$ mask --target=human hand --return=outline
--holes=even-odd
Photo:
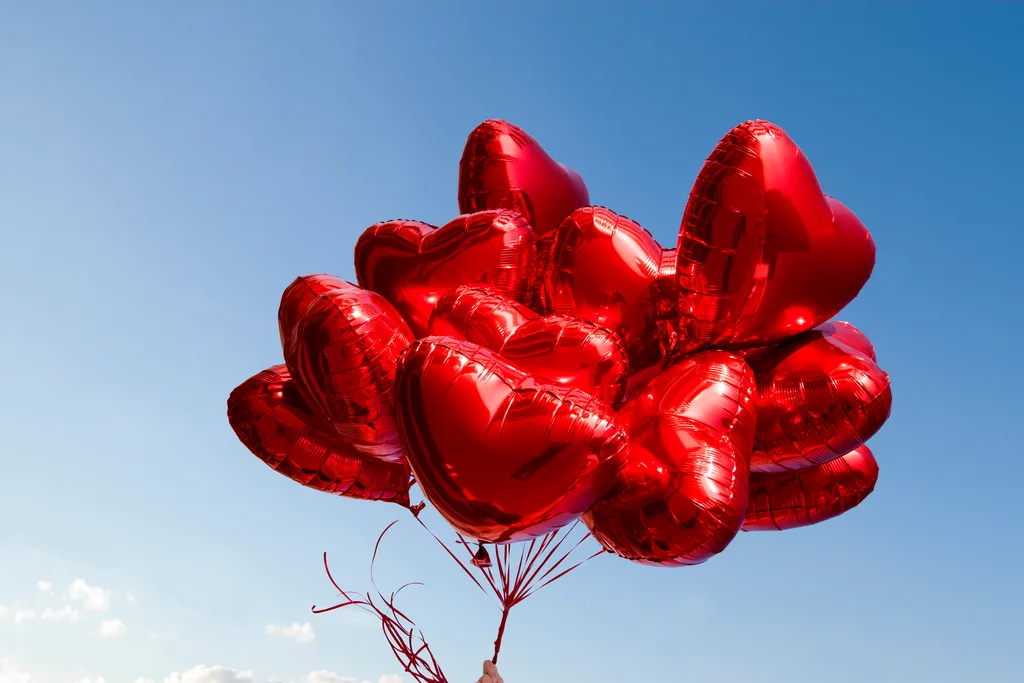
[[[477,682],[478,683],[505,683],[498,672],[495,665],[489,660],[488,660],[483,663],[483,674]]]

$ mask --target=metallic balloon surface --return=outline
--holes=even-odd
[[[792,340],[748,354],[745,358],[755,372],[759,389],[757,438],[751,463],[751,471],[770,472],[798,469],[825,463],[856,449],[877,432],[889,417],[892,399],[889,377],[873,360],[873,348],[864,336],[849,323],[827,323]]]
[[[511,209],[525,217],[539,237],[554,230],[574,209],[589,204],[589,196],[586,186],[578,173],[554,161],[533,138],[517,126],[502,120],[488,120],[478,126],[469,136],[460,163],[458,195],[460,213],[469,213],[490,209]]]
[[[628,367],[625,350],[616,335],[593,323],[568,316],[539,316],[522,304],[475,287],[464,286],[450,291],[439,300],[430,321],[428,333],[437,336],[451,336],[474,343],[494,351],[520,368],[543,380],[575,388],[590,394],[610,404],[617,402],[623,394]]]
[[[353,498],[386,501],[408,506],[409,500],[410,471],[406,463],[387,462],[363,456],[334,434],[329,427],[321,423],[306,404],[286,367],[278,364],[258,374],[240,385],[231,393],[227,404],[229,421],[238,438],[250,451],[274,470],[306,486],[322,491]]]
[[[698,176],[685,209],[677,247],[677,278],[679,286],[680,333],[686,350],[712,345],[763,345],[806,331],[829,319],[855,298],[870,276],[875,262],[875,246],[869,233],[852,212],[836,200],[824,195],[811,165],[795,143],[779,127],[764,121],[747,121],[726,135],[708,158]]]
[[[511,210],[485,211],[459,216],[440,228],[414,221],[390,221],[372,226],[363,233],[355,246],[355,268],[360,286],[378,293],[390,301],[406,320],[416,337],[424,336],[434,304],[445,292],[461,284],[480,285],[521,302],[532,291],[538,272],[535,234],[522,215]]]
[[[861,446],[843,456],[824,464],[788,472],[752,473],[750,477],[750,490],[748,510],[743,526],[743,531],[772,530],[784,530],[810,525],[833,518],[855,507],[873,491],[879,474],[877,462],[867,446]]]
[[[550,311],[586,319],[613,331],[620,336],[628,352],[632,371],[637,372],[653,366],[674,348],[678,297],[675,281],[675,250],[664,250],[651,235],[638,224],[603,207],[585,207],[575,211],[558,227],[548,254],[544,282],[545,302]]]
[[[625,403],[619,417],[628,427],[631,451],[612,493],[600,499],[583,518],[598,542],[609,551],[638,563],[674,566],[700,564],[723,550],[738,533],[746,512],[748,489],[748,463],[756,422],[754,375],[741,358],[725,351],[711,351],[686,358],[671,365]]]
[[[593,396],[566,387],[541,382],[484,347],[447,337],[428,337],[412,343],[400,360],[396,383],[399,424],[414,475],[425,496],[459,533],[477,540],[501,543],[541,536],[576,519],[609,490],[628,450],[627,437],[613,410]]]
[[[279,326],[286,365],[305,399],[314,412],[356,451],[364,455],[397,462],[405,460],[393,412],[393,384],[398,355],[412,340],[412,333],[394,308],[381,296],[330,275],[311,275],[296,279],[284,292],[279,312]]]

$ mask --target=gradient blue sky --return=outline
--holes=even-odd
[[[328,550],[342,584],[363,589],[372,542],[400,509],[334,498],[296,486],[259,463],[237,442],[225,419],[225,397],[238,382],[281,359],[275,317],[281,291],[295,276],[318,271],[353,278],[351,247],[366,225],[398,216],[442,223],[456,214],[457,165],[466,135],[484,118],[504,117],[526,128],[557,158],[582,172],[595,202],[630,216],[672,245],[694,175],[721,135],[746,118],[767,118],[786,129],[811,159],[826,190],[855,210],[875,235],[879,265],[861,297],[840,315],[868,332],[895,384],[892,420],[871,443],[881,464],[881,482],[868,502],[839,520],[783,534],[742,534],[724,554],[695,569],[658,570],[603,557],[514,611],[502,668],[508,683],[684,680],[701,682],[1024,681],[1018,648],[1024,639],[1020,422],[1021,254],[1021,87],[1021,6],[744,4],[714,9],[599,2],[109,3],[0,2],[0,297],[5,386],[0,398],[0,667],[5,682],[68,683],[87,677],[122,683],[194,670],[190,682],[256,680],[373,681],[399,670],[374,623],[341,614],[312,616],[309,607],[332,599],[318,556]],[[418,528],[403,520],[382,552],[380,583],[427,582],[406,600],[454,682],[471,680],[489,650],[498,614]],[[266,634],[266,626],[311,623],[316,639],[303,643]],[[102,638],[101,623],[119,619],[127,632]]]

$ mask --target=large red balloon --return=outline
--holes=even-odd
[[[574,211],[557,229],[549,252],[544,283],[545,303],[551,311],[590,320],[617,333],[626,345],[633,373],[655,366],[675,346],[676,308],[678,300],[675,281],[675,251],[663,249],[652,236],[638,224],[603,207],[586,207]]]
[[[810,525],[833,518],[855,507],[874,490],[879,471],[877,463],[867,446],[861,446],[842,457],[824,464],[789,472],[752,473],[750,477],[750,490],[747,514],[743,526],[743,531],[770,530],[784,530]]]
[[[823,194],[812,167],[796,144],[779,128],[765,121],[749,121],[733,129],[715,148],[699,174],[688,201],[680,229],[677,253],[681,334],[685,350],[710,345],[760,345],[774,342],[810,329],[832,317],[855,297],[869,278],[875,262],[875,246],[868,231],[848,208]]]
[[[429,317],[438,298],[458,285],[477,284],[522,302],[530,292],[538,275],[535,233],[520,214],[511,211],[495,210],[459,216],[440,228],[416,221],[391,221],[373,225],[363,233],[355,246],[355,268],[360,286],[383,295],[405,318],[417,338],[426,334]]]
[[[589,395],[560,385],[542,383],[493,352],[475,344],[446,337],[428,337],[413,343],[401,358],[396,383],[399,424],[414,474],[425,496],[456,530],[468,537],[500,544],[543,535],[573,521],[609,490],[628,450],[626,434],[609,406]]]
[[[407,464],[383,461],[360,454],[347,442],[338,438],[329,427],[321,423],[306,404],[285,365],[276,365],[260,373],[243,383],[232,392],[227,403],[229,422],[238,437],[249,450],[274,470],[306,486],[322,491],[353,498],[392,502],[405,506],[409,505],[410,472]]]
[[[827,462],[848,453],[864,443],[877,432],[889,417],[892,399],[889,377],[875,362],[870,342],[849,323],[827,323],[792,340],[747,354],[746,359],[756,373],[759,389],[757,438],[751,464],[752,471],[771,472],[798,469]]]
[[[631,443],[629,457],[612,493],[598,501],[583,518],[597,541],[609,551],[636,562],[671,566],[700,564],[723,550],[739,532],[747,507],[748,463],[756,423],[755,384],[752,372],[738,356],[722,351],[711,351],[686,358],[668,367],[625,403],[619,414],[627,426]]]
[[[481,124],[469,135],[460,163],[458,195],[460,213],[469,213],[490,209],[511,209],[525,217],[540,238],[553,230],[575,209],[590,203],[586,186],[578,173],[554,161],[531,136],[517,126],[502,120],[488,120]]]
[[[579,389],[611,404],[617,402],[623,394],[628,367],[625,350],[616,335],[590,322],[565,316],[540,317],[524,305],[479,288],[464,286],[450,291],[438,301],[429,324],[429,335],[455,337],[489,348],[527,372],[547,381]]]
[[[357,452],[367,456],[398,462],[405,460],[393,413],[393,382],[398,355],[412,340],[412,333],[397,312],[383,297],[330,275],[311,275],[296,279],[284,292],[279,312],[279,325],[286,364],[308,404],[320,418]]]

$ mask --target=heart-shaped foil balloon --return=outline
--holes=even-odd
[[[757,472],[774,472],[804,468],[825,463],[853,451],[877,432],[889,417],[892,399],[889,376],[875,363],[872,344],[854,327],[846,323],[827,323],[792,340],[747,354],[746,359],[756,374],[759,392],[757,436],[750,469]]]
[[[675,250],[664,250],[652,236],[638,224],[603,207],[585,207],[575,211],[558,227],[548,254],[544,286],[545,303],[550,311],[589,320],[616,333],[623,341],[629,355],[631,370],[636,373],[655,366],[674,348],[678,296],[675,280]]]
[[[649,382],[620,409],[620,418],[627,426],[630,439],[630,454],[612,493],[600,499],[583,518],[597,541],[610,552],[640,563],[672,566],[700,564],[724,549],[738,533],[746,513],[748,489],[748,463],[756,422],[756,386],[752,372],[740,357],[723,351],[709,351],[677,361]]]
[[[460,285],[478,285],[522,302],[533,288],[537,273],[536,239],[533,231],[521,215],[511,210],[485,211],[459,216],[440,228],[416,221],[391,221],[373,225],[363,233],[355,246],[355,268],[360,286],[378,293],[391,302],[408,323],[416,338],[426,334],[429,317],[438,299],[449,290]]]
[[[359,454],[348,442],[338,438],[329,427],[321,423],[306,404],[285,365],[276,365],[258,374],[240,385],[231,393],[227,403],[229,423],[242,443],[255,455],[274,470],[306,486],[322,491],[353,498],[392,502],[405,506],[409,505],[410,472],[406,463],[387,462]]]
[[[429,335],[457,337],[495,351],[501,356],[539,379],[584,391],[610,404],[617,402],[623,394],[628,367],[625,350],[616,335],[588,321],[558,315],[541,317],[522,304],[479,288],[464,286],[448,292],[437,303],[429,324]]]
[[[680,328],[684,351],[711,345],[764,345],[801,333],[831,318],[856,297],[871,275],[875,261],[875,246],[868,231],[848,208],[823,194],[812,167],[797,145],[778,127],[764,121],[749,121],[731,130],[712,152],[699,174],[688,201],[680,229],[677,252]]]
[[[428,337],[413,343],[401,357],[396,382],[398,420],[412,471],[425,496],[456,530],[469,538],[498,543],[517,541],[543,535],[573,521],[609,490],[628,450],[626,435],[609,406],[590,395],[559,385],[542,383],[487,348],[448,337]]]
[[[751,473],[749,502],[743,531],[784,530],[810,525],[833,518],[855,507],[873,491],[879,474],[877,462],[867,446],[861,446],[847,454],[824,464],[786,472]]]
[[[524,216],[539,238],[552,231],[575,209],[590,203],[586,186],[578,173],[554,161],[535,140],[519,127],[502,120],[488,120],[478,126],[469,136],[460,163],[458,195],[460,213],[469,213],[491,209],[511,209]]]
[[[397,462],[405,461],[393,412],[393,384],[398,355],[412,340],[412,333],[394,308],[382,297],[331,275],[311,275],[296,279],[284,292],[279,311],[279,325],[286,364],[308,404],[325,424],[330,425],[341,439],[362,455]]]

